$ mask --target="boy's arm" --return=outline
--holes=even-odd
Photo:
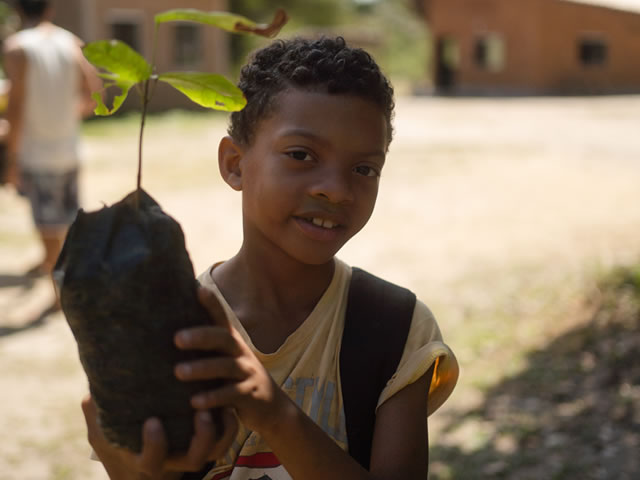
[[[377,412],[371,459],[371,470],[379,478],[387,478],[426,479],[428,474],[429,453],[428,448],[427,396],[430,389],[434,369],[433,365],[420,379],[401,390],[380,406]]]
[[[259,433],[269,445],[278,459],[295,480],[357,479],[398,480],[425,480],[428,470],[427,398],[432,374],[432,369],[417,381],[398,392],[379,408],[375,428],[370,473],[344,451],[291,400],[273,381],[266,370],[237,332],[216,313],[220,308],[214,294],[199,289],[200,300],[219,326],[181,331],[175,341],[180,348],[218,351],[222,356],[178,366],[175,374],[184,381],[218,378],[227,380],[226,386],[196,395],[192,400],[194,407],[203,409],[225,406],[234,407],[240,419],[246,427]]]
[[[433,371],[430,369],[423,377],[400,391],[384,403],[378,410],[373,442],[370,472],[366,471],[345,452],[341,449],[307,416],[291,401],[289,407],[279,414],[279,419],[273,430],[262,432],[263,437],[290,474],[295,479],[319,480],[329,478],[334,479],[423,480],[427,478],[428,471],[427,396]]]

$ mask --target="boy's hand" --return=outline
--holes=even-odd
[[[225,381],[224,385],[216,389],[200,393],[192,397],[192,406],[197,409],[209,409],[219,407],[234,407],[244,426],[259,433],[274,428],[278,413],[291,402],[280,388],[276,385],[267,371],[239,334],[230,324],[219,302],[213,293],[201,287],[198,291],[199,300],[210,313],[214,326],[198,327],[182,330],[177,333],[175,339],[176,345],[182,349],[209,350],[218,354],[209,358],[176,365],[176,377],[184,381],[220,379]]]
[[[143,449],[139,455],[126,449],[116,447],[108,442],[97,422],[97,408],[91,396],[87,395],[81,403],[88,431],[88,440],[94,451],[104,466],[111,480],[131,480],[154,479],[167,480],[180,478],[183,472],[200,470],[206,462],[215,460],[224,456],[236,435],[238,425],[234,413],[228,409],[223,410],[223,435],[216,443],[216,433],[209,412],[199,410],[194,416],[195,433],[188,450],[183,456],[167,456],[168,442],[161,423],[157,418],[148,419],[142,429]]]

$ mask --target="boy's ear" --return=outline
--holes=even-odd
[[[220,142],[218,152],[219,169],[222,177],[226,183],[234,189],[238,191],[242,190],[242,179],[241,160],[244,152],[242,147],[235,142],[231,136],[225,136]]]

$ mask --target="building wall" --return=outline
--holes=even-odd
[[[178,3],[174,0],[56,0],[56,22],[77,34],[86,42],[114,38],[114,24],[128,24],[135,25],[138,51],[151,63],[155,28],[154,17],[157,13],[176,8]],[[193,24],[189,24],[198,30],[200,56],[196,60],[179,63],[176,57],[176,30],[179,24],[174,22],[159,25],[155,60],[157,72],[178,71],[190,70],[228,75],[230,69],[229,62],[229,34],[211,26]],[[166,84],[159,82],[149,106],[150,111],[164,110],[170,108],[199,108],[182,94]],[[207,11],[227,11],[227,0],[190,0],[187,7]],[[122,108],[125,110],[139,107],[139,98],[133,90]]]
[[[71,31],[84,40],[84,33],[82,13],[82,0],[53,0],[52,2],[54,9],[54,22],[66,29]]]
[[[536,64],[541,42],[539,24],[539,12],[537,0],[504,1],[500,0],[429,0],[426,7],[427,18],[435,43],[441,37],[452,37],[456,39],[459,51],[459,57],[455,90],[459,92],[472,93],[479,91],[504,91],[508,90],[535,89],[540,80],[540,73]],[[474,59],[474,48],[481,37],[493,34],[500,35],[504,48],[504,68],[500,70],[492,70],[480,67]],[[435,63],[430,70],[436,71]],[[438,55],[433,55],[434,62]]]
[[[544,86],[553,91],[564,92],[607,93],[640,91],[640,15],[627,12],[554,0],[542,2],[542,14],[545,19],[545,32],[543,48],[544,54],[540,57],[541,69],[544,73],[542,81]],[[595,65],[583,65],[580,61],[578,53],[580,39],[591,39],[602,40],[607,48],[607,55],[604,63]]]
[[[436,47],[433,57],[437,64],[437,39],[449,36],[458,39],[459,59],[453,87],[447,89],[452,93],[466,94],[483,93],[598,93],[640,91],[640,18],[638,14],[554,0],[424,0],[424,9]],[[479,39],[493,34],[502,39],[504,50],[504,67],[492,69],[481,65],[476,58]],[[607,47],[606,60],[598,65],[582,65],[579,54],[579,40],[583,38],[603,39]],[[431,69],[436,85],[440,80],[435,62]]]

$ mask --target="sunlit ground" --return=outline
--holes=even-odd
[[[404,98],[398,100],[395,136],[383,174],[378,205],[370,224],[339,254],[343,259],[413,289],[434,311],[447,342],[457,354],[462,370],[459,386],[449,401],[431,419],[432,478],[562,478],[628,478],[604,461],[587,476],[563,468],[562,461],[532,454],[541,444],[523,444],[496,416],[468,413],[486,407],[485,400],[499,398],[496,385],[516,395],[504,379],[521,375],[531,364],[530,350],[546,348],[584,322],[591,312],[583,303],[598,278],[615,265],[637,263],[640,255],[640,142],[638,138],[640,96],[592,98],[472,99]],[[90,460],[79,402],[87,387],[73,341],[61,313],[38,317],[53,299],[47,280],[26,281],[19,275],[38,260],[40,253],[24,202],[7,189],[0,189],[0,388],[3,398],[0,431],[4,433],[0,454],[1,479],[106,479],[99,466]],[[225,116],[216,114],[187,114],[177,112],[151,118],[145,139],[143,185],[182,225],[196,272],[234,253],[241,239],[239,196],[220,181],[217,172],[217,141],[225,132]],[[135,117],[88,122],[85,130],[82,204],[89,210],[115,202],[135,187],[138,129]],[[566,437],[541,434],[543,445],[570,451]],[[531,417],[511,423],[514,429],[535,431],[542,418]],[[523,415],[535,410],[536,392],[528,392],[531,402],[523,407]],[[634,399],[636,385],[628,385],[627,397]],[[620,451],[610,454],[623,466]],[[551,386],[563,379],[550,375]]]

